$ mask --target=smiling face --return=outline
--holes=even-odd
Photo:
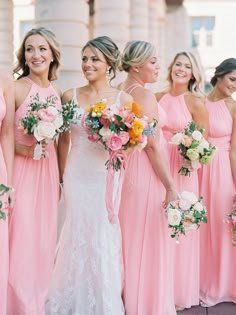
[[[188,84],[193,75],[191,62],[190,61],[188,57],[184,55],[179,55],[176,59],[172,67],[171,72],[171,76],[173,83],[180,84],[182,84],[188,86]]]
[[[233,70],[233,71],[225,75],[224,76],[217,79],[217,83],[216,86],[219,91],[225,96],[223,97],[228,97],[232,95],[235,91],[236,93],[236,70]]]
[[[150,60],[143,65],[138,67],[139,73],[141,78],[144,83],[155,83],[157,80],[159,72],[160,67],[159,64],[158,59],[156,55],[153,55]]]
[[[105,58],[101,51],[95,48],[94,51],[89,47],[86,47],[83,52],[82,55],[82,69],[86,79],[89,81],[95,81],[99,79],[105,79],[106,77],[106,73],[107,71],[110,67],[107,63]]]
[[[38,35],[32,35],[27,38],[25,42],[25,57],[26,63],[30,69],[30,73],[41,74],[45,73],[46,74],[48,73],[51,61],[53,60],[53,56],[52,51],[48,43],[45,39],[45,38],[40,35],[36,34]]]

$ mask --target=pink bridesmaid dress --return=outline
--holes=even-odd
[[[7,290],[8,272],[8,264],[9,264],[8,260],[9,256],[8,247],[8,222],[0,219],[0,314],[5,315],[6,313]],[[1,143],[0,144],[0,184],[7,184],[7,172],[4,158],[2,150]],[[1,130],[1,125],[6,113],[6,106],[4,97],[2,89],[0,87],[0,128]]]
[[[124,180],[122,188],[120,209],[119,214],[122,236],[123,255],[124,265],[124,289],[123,293],[126,315],[172,315],[176,314],[173,296],[173,288],[171,267],[172,261],[173,243],[168,234],[167,222],[162,206],[162,202],[165,197],[165,190],[160,180],[155,173],[145,151],[134,152],[130,157],[126,166]],[[159,111],[160,119],[159,123],[164,120],[165,114],[161,107]],[[165,155],[165,141],[161,135],[160,143],[163,147],[163,155]]]
[[[219,303],[228,301],[236,303],[236,283],[234,279],[236,258],[236,248],[232,246],[232,237],[229,226],[224,221],[228,212],[232,211],[233,197],[236,191],[236,188],[232,176],[229,154],[232,131],[232,117],[224,101],[211,102],[207,99],[206,104],[209,114],[209,141],[217,147],[218,151],[210,164],[202,167],[200,179],[200,191],[204,198],[208,212],[208,224],[201,229],[201,267],[200,296],[202,301],[210,306]]]
[[[200,239],[199,230],[187,234],[180,237],[180,243],[176,244],[174,239],[172,240],[175,244],[175,251],[173,263],[174,267],[174,272],[173,276],[174,280],[174,294],[176,306],[185,308],[189,308],[193,305],[199,305],[199,292],[200,270]],[[185,103],[185,93],[178,96],[173,96],[168,93],[163,96],[160,101],[160,104],[168,116],[166,124],[163,128],[164,135],[167,141],[169,142],[174,132],[181,132],[185,129],[183,128],[193,119]],[[193,192],[198,196],[198,176],[196,171],[192,171],[190,176],[185,176],[178,174],[178,172],[182,164],[182,159],[176,146],[169,144],[168,147],[170,162],[171,173],[179,193],[185,190]]]
[[[54,261],[57,233],[57,215],[59,195],[59,179],[57,157],[54,142],[50,141],[47,147],[48,156],[39,160],[35,160],[31,158],[19,155],[16,155],[14,169],[14,186],[16,190],[16,201],[12,215],[9,220],[9,238],[10,256],[7,315],[43,315],[45,299],[48,292]],[[51,84],[48,88],[43,88],[30,81],[32,83],[30,91],[25,100],[17,110],[15,117],[15,132],[16,142],[25,145],[31,145],[36,141],[33,136],[25,135],[23,130],[19,129],[19,122],[21,118],[25,116],[31,96],[38,93],[40,99],[53,95],[57,96],[57,93]],[[61,106],[60,98],[58,97],[58,106]]]

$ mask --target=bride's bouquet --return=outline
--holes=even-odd
[[[235,194],[233,201],[233,210],[226,215],[227,217],[225,221],[229,224],[231,229],[232,235],[232,245],[235,246],[236,246],[236,196]]]
[[[56,103],[57,97],[53,95],[40,100],[38,93],[36,95],[31,97],[31,101],[28,107],[25,117],[20,120],[20,128],[23,128],[25,134],[32,135],[34,136],[38,143],[38,145],[36,146],[34,159],[38,160],[41,156],[42,150],[41,145],[42,141],[48,142],[49,140],[53,140],[62,131],[61,127],[63,126],[63,118],[61,110],[57,108]]]
[[[179,132],[175,133],[171,139],[170,143],[178,146],[178,150],[180,151],[180,154],[183,158],[183,164],[179,171],[180,174],[185,176],[190,175],[191,169],[197,169],[201,167],[201,163],[204,164],[209,164],[214,156],[217,150],[217,148],[208,142],[203,136],[203,129],[198,127],[194,121],[191,121],[188,126],[184,128],[184,132]]]
[[[5,211],[2,210],[5,210],[7,207],[3,205],[7,203],[8,202],[4,202],[3,198],[2,198],[6,193],[12,189],[12,188],[9,187],[4,185],[5,184],[0,184],[0,220],[3,219],[1,220],[6,220],[6,217],[7,215]]]
[[[178,241],[180,234],[186,234],[187,232],[197,230],[200,226],[201,222],[207,223],[207,212],[206,208],[202,202],[202,197],[197,198],[193,192],[183,191],[178,199],[174,201],[170,202],[165,211],[167,216],[168,226],[172,231],[171,237],[176,238],[178,243]]]
[[[88,140],[95,142],[100,142],[109,153],[110,157],[106,164],[107,168],[111,167],[117,171],[121,168],[127,155],[132,149],[142,150],[147,145],[147,136],[150,134],[155,134],[155,128],[157,121],[153,120],[150,124],[147,117],[142,115],[141,105],[133,103],[131,108],[127,109],[121,106],[114,108],[108,106],[105,99],[104,100],[89,107],[82,118],[82,124],[88,135]]]

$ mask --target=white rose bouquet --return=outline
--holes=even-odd
[[[201,222],[207,223],[207,212],[205,207],[202,202],[202,197],[197,198],[193,192],[183,191],[178,199],[174,201],[170,202],[165,211],[166,213],[168,223],[168,227],[172,229],[171,237],[176,238],[178,243],[178,241],[180,234],[185,234],[190,231],[197,230],[200,226]]]
[[[63,119],[61,109],[58,109],[56,105],[57,97],[53,95],[41,100],[39,99],[39,95],[37,94],[31,98],[31,102],[28,106],[28,109],[25,117],[20,120],[20,128],[23,128],[25,134],[32,135],[35,137],[38,143],[38,147],[36,147],[36,154],[33,158],[37,160],[41,158],[41,142],[44,141],[48,142],[49,140],[53,140],[61,131],[62,133]]]
[[[179,171],[180,174],[185,176],[190,175],[191,169],[197,169],[201,167],[201,163],[204,164],[209,164],[211,161],[217,150],[217,148],[209,143],[203,136],[203,129],[198,127],[194,121],[191,121],[188,126],[184,128],[184,132],[175,133],[171,139],[170,143],[178,146],[180,153],[183,158],[183,164]]]

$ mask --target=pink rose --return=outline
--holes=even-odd
[[[127,143],[129,140],[129,136],[128,132],[122,131],[119,136],[121,138],[122,144],[123,145],[127,144]]]
[[[38,117],[43,121],[47,122],[51,122],[55,120],[58,115],[58,111],[57,110],[54,106],[49,106],[48,108],[44,108],[39,110],[37,114]]]
[[[121,137],[117,135],[113,135],[113,137],[112,135],[108,141],[108,145],[109,149],[113,150],[111,151],[116,151],[122,148],[122,139]]]
[[[100,121],[101,124],[105,127],[109,127],[110,123],[109,119],[105,118],[101,118]]]
[[[97,142],[99,139],[99,135],[97,134],[90,134],[89,136],[88,134],[88,139],[92,142]]]

